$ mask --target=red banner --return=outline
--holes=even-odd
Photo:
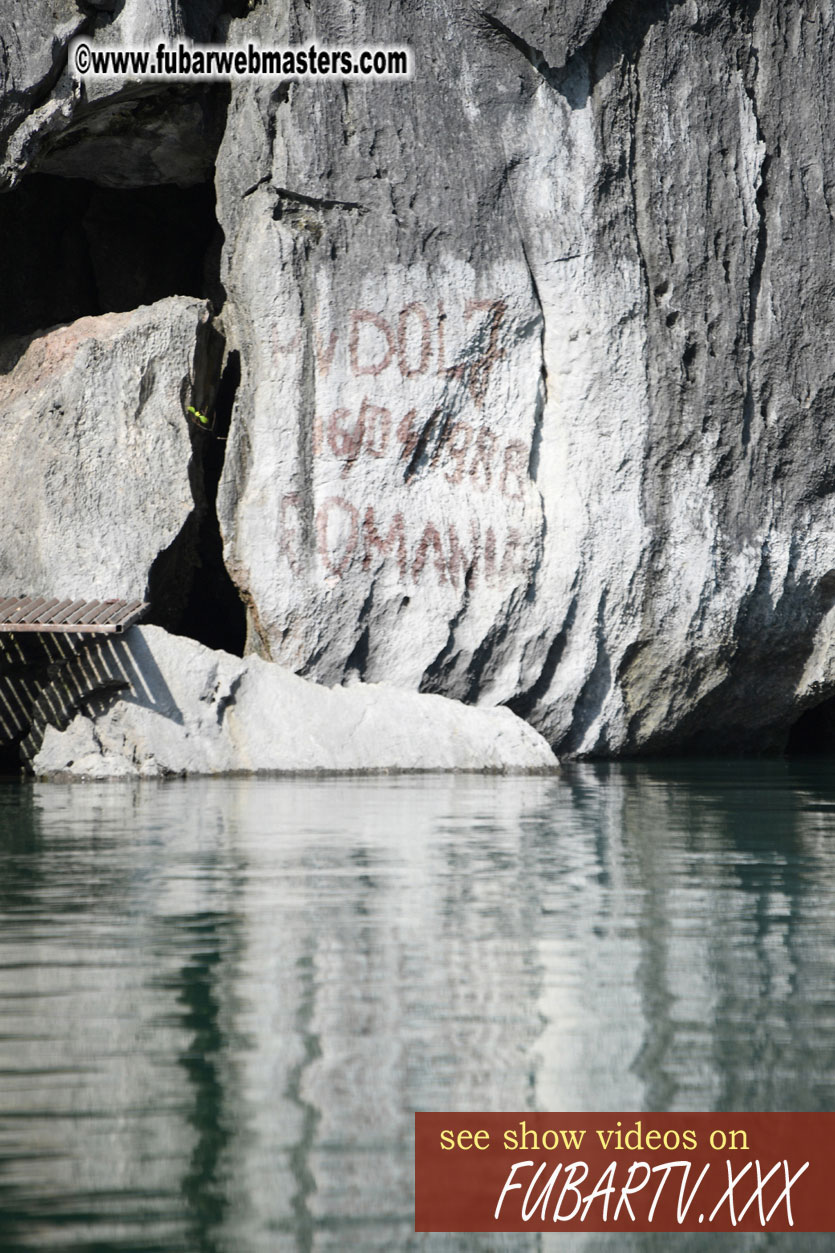
[[[416,1113],[415,1118],[415,1230],[431,1232],[605,1231],[712,1232],[835,1232],[835,1192],[831,1168],[835,1114],[781,1113],[729,1114],[561,1113]]]

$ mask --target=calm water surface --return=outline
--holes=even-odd
[[[90,1253],[271,1253],[275,1250],[519,1249],[606,1250],[832,1248],[832,1236],[416,1236],[412,1230],[412,1133],[414,1109],[835,1110],[835,763],[573,767],[557,779],[414,777],[373,780],[214,780],[164,784],[0,786],[0,1251],[70,1249]]]

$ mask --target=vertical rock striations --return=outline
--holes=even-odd
[[[833,17],[826,7],[778,3],[611,3],[466,9],[441,3],[393,16],[384,5],[348,16],[342,4],[317,5],[315,28],[305,5],[265,6],[232,32],[272,42],[410,42],[417,53],[413,82],[236,86],[217,168],[230,334],[242,353],[242,380],[220,500],[228,565],[251,605],[251,646],[329,684],[353,674],[516,708],[564,752],[608,754],[694,746],[777,747],[800,708],[833,692],[825,581],[835,563],[829,450],[832,219],[828,186]]]

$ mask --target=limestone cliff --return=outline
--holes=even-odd
[[[344,0],[62,5],[0,1],[4,34],[0,227],[28,188],[89,182],[78,229],[96,276],[88,302],[74,303],[54,265],[22,299],[23,323],[4,315],[8,336],[42,332],[53,277],[64,321],[130,307],[108,298],[100,244],[126,188],[153,217],[156,194],[194,195],[195,222],[215,196],[220,234],[205,220],[205,260],[173,290],[126,276],[141,304],[173,296],[211,299],[224,357],[185,373],[178,417],[198,376],[216,424],[194,499],[224,565],[247,612],[247,649],[330,686],[358,678],[515,710],[563,753],[607,755],[682,749],[779,748],[802,711],[835,695],[835,496],[830,429],[835,377],[829,354],[835,315],[832,190],[834,5],[773,0],[615,0],[347,5]],[[411,81],[253,81],[209,88],[112,83],[87,92],[72,83],[61,60],[71,33],[104,43],[148,42],[178,34],[230,44],[411,45],[416,69]],[[3,539],[5,576],[26,589],[32,543]],[[27,262],[5,233],[0,266],[10,285]],[[110,389],[135,386],[113,339]],[[145,578],[172,537],[165,527],[147,545]],[[6,496],[3,534],[21,533],[18,502]],[[82,508],[63,530],[78,547],[90,524]],[[32,423],[48,422],[44,390],[29,397]],[[153,277],[156,230],[138,225]],[[200,561],[200,543],[189,544],[170,568]],[[31,11],[33,38],[22,38],[19,10]],[[113,453],[112,435],[101,423],[102,456]]]

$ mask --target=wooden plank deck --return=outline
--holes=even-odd
[[[71,633],[120,634],[143,617],[151,606],[140,600],[111,599],[105,600],[78,600],[25,596],[0,596],[0,633],[14,634],[25,633]]]

